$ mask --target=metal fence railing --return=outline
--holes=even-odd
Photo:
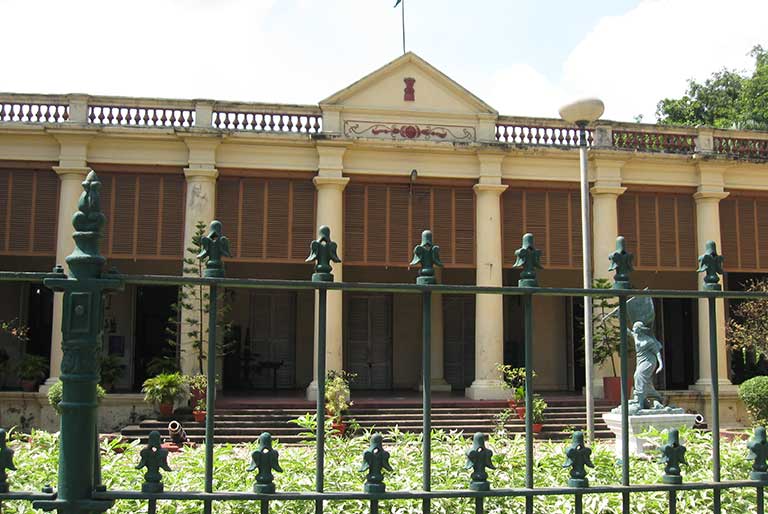
[[[274,512],[271,502],[314,501],[316,514],[323,513],[326,501],[363,500],[370,504],[370,512],[378,513],[382,502],[403,499],[421,501],[421,512],[431,512],[434,499],[463,498],[474,503],[475,514],[486,513],[486,498],[511,497],[525,498],[525,513],[533,513],[535,498],[555,495],[572,497],[574,513],[582,513],[584,495],[621,494],[623,514],[632,513],[632,494],[663,491],[669,495],[668,512],[677,513],[677,493],[696,490],[713,491],[712,512],[732,512],[721,507],[721,491],[746,488],[756,491],[754,512],[764,514],[765,452],[759,453],[753,463],[754,474],[729,482],[721,479],[717,354],[719,350],[715,313],[717,299],[754,299],[767,297],[768,293],[722,291],[718,282],[722,259],[711,244],[700,260],[700,270],[706,273],[701,291],[633,289],[630,283],[631,259],[626,251],[613,256],[617,279],[613,290],[569,288],[535,287],[539,251],[529,245],[518,252],[527,287],[488,287],[435,284],[434,266],[440,265],[439,254],[428,232],[415,250],[414,262],[421,267],[415,284],[333,282],[332,263],[338,260],[328,227],[322,227],[318,239],[312,242],[310,259],[316,263],[312,281],[225,278],[223,262],[230,250],[220,223],[214,222],[204,239],[205,277],[191,277],[102,273],[104,258],[98,254],[98,237],[105,218],[98,208],[98,178],[92,172],[85,183],[79,211],[73,216],[75,251],[67,259],[69,276],[58,267],[53,273],[0,272],[0,282],[14,281],[37,282],[64,293],[62,383],[58,489],[38,493],[13,491],[13,481],[0,471],[0,501],[17,500],[31,501],[34,507],[66,513],[106,511],[116,500],[146,500],[149,512],[155,512],[159,501],[200,500],[208,514],[217,502],[258,501],[262,513]],[[96,446],[96,385],[99,377],[96,357],[101,346],[102,293],[128,285],[202,285],[210,288],[210,298],[216,298],[219,288],[290,290],[317,290],[319,320],[316,373],[318,389],[317,420],[325,418],[325,367],[326,304],[328,291],[381,292],[421,295],[422,299],[423,419],[421,490],[384,491],[383,487],[367,487],[362,491],[326,492],[325,425],[318,421],[315,445],[315,486],[313,491],[275,491],[270,479],[259,492],[214,490],[214,463],[217,303],[212,301],[209,313],[207,373],[208,377],[204,491],[163,491],[158,460],[145,461],[149,470],[141,490],[107,490],[98,482],[100,474],[82,470],[98,470],[99,462]],[[622,452],[620,484],[584,486],[536,487],[533,418],[534,393],[532,372],[534,317],[532,303],[536,296],[585,297],[618,297],[621,338],[620,364],[622,376],[628,376],[627,303],[628,297],[689,298],[706,300],[709,311],[709,355],[711,366],[712,443],[711,480],[702,482],[635,484],[630,482],[629,425],[629,386],[622,379],[621,396]],[[521,296],[525,330],[526,391],[524,487],[511,488],[493,481],[493,474],[483,479],[484,464],[477,464],[470,488],[459,490],[433,490],[431,472],[431,394],[430,366],[431,296],[436,293]],[[158,449],[150,442],[147,451],[156,456]],[[0,449],[0,467],[8,467]]]

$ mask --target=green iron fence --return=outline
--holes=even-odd
[[[767,297],[768,293],[721,291],[718,275],[722,273],[722,260],[711,241],[699,261],[705,280],[700,291],[633,289],[630,282],[632,259],[620,239],[611,259],[616,276],[613,290],[539,287],[536,278],[540,253],[533,245],[533,237],[526,234],[516,264],[523,269],[518,287],[484,287],[435,284],[434,266],[440,266],[439,248],[432,244],[431,232],[425,231],[411,264],[421,266],[416,284],[334,283],[331,264],[339,261],[328,227],[321,227],[318,239],[312,242],[310,260],[315,261],[315,272],[309,281],[237,279],[225,278],[223,260],[230,253],[220,222],[214,221],[203,243],[206,266],[204,278],[103,273],[104,258],[98,252],[98,239],[105,219],[99,208],[99,180],[92,172],[83,184],[85,190],[73,219],[75,250],[67,259],[69,277],[57,266],[52,273],[26,273],[0,272],[0,281],[42,282],[45,286],[64,293],[63,338],[61,425],[59,444],[58,489],[44,488],[42,492],[14,491],[6,470],[13,470],[13,455],[5,445],[5,433],[0,431],[0,501],[31,501],[35,508],[69,514],[104,512],[120,499],[146,500],[149,513],[156,513],[157,501],[200,500],[209,514],[216,502],[258,501],[261,513],[275,512],[270,502],[313,501],[318,514],[322,513],[326,502],[357,500],[369,501],[371,513],[378,514],[381,501],[405,499],[421,501],[423,513],[430,513],[433,499],[464,498],[473,502],[476,514],[485,513],[485,498],[524,497],[526,514],[534,513],[534,498],[561,494],[573,498],[573,512],[582,513],[584,495],[621,494],[623,514],[629,514],[633,493],[668,492],[668,512],[676,514],[678,491],[712,490],[714,513],[722,513],[721,491],[748,487],[756,491],[755,512],[764,514],[764,488],[768,486],[767,451],[764,428],[750,444],[753,472],[739,481],[721,481],[717,354],[718,348],[715,313],[716,299],[753,299]],[[107,490],[100,482],[96,421],[96,386],[99,376],[97,355],[100,351],[104,292],[121,290],[126,285],[200,285],[210,287],[210,298],[217,298],[218,288],[316,290],[319,316],[317,372],[318,385],[317,420],[324,418],[326,319],[327,291],[358,291],[415,294],[423,296],[423,434],[431,434],[430,314],[432,293],[509,295],[522,297],[525,330],[526,404],[525,431],[525,487],[519,488],[491,487],[493,471],[482,433],[475,435],[473,448],[466,454],[473,467],[466,490],[431,490],[431,437],[422,437],[422,489],[415,491],[385,491],[383,470],[388,469],[388,453],[382,448],[380,436],[375,435],[365,458],[369,471],[361,491],[325,492],[325,424],[317,422],[315,491],[276,491],[271,472],[280,469],[268,434],[263,434],[251,468],[259,471],[253,492],[214,490],[214,460],[217,304],[213,301],[209,310],[207,372],[208,376],[204,491],[163,491],[161,470],[167,467],[158,434],[153,434],[140,456],[146,471],[141,491]],[[708,303],[710,323],[712,478],[707,482],[683,483],[678,464],[684,450],[671,438],[673,461],[668,463],[662,484],[630,484],[628,387],[625,379],[621,385],[622,460],[621,484],[589,486],[583,470],[589,458],[588,448],[579,445],[568,454],[572,477],[564,487],[536,487],[534,472],[533,401],[532,361],[533,355],[533,297],[542,295],[580,297],[618,297],[621,335],[620,363],[622,377],[628,374],[627,301],[630,296],[703,299]]]

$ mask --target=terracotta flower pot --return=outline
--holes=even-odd
[[[160,403],[158,409],[159,407],[159,412],[161,417],[168,417],[172,416],[174,411],[174,407],[173,403]]]
[[[525,418],[526,412],[526,408],[523,404],[523,406],[517,406],[515,409],[517,415],[519,419],[524,420]]]
[[[192,415],[193,413],[194,420],[199,423],[205,422],[206,418],[206,411],[203,411],[193,410]]]
[[[517,406],[517,402],[514,398],[510,398],[509,400],[508,398],[508,404],[510,409],[514,411]]]
[[[543,423],[533,423],[532,425],[532,429],[534,434],[537,434],[541,432],[543,428]]]
[[[334,421],[332,424],[333,429],[337,431],[339,436],[344,436],[347,428],[347,424],[342,421]]]
[[[36,388],[37,384],[37,380],[21,380],[20,383],[21,387],[24,392],[34,392]]]

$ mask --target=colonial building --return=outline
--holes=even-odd
[[[576,129],[560,120],[504,116],[413,53],[408,53],[313,106],[69,95],[0,95],[0,269],[47,272],[73,250],[70,221],[86,174],[94,169],[103,180],[102,205],[108,220],[101,251],[122,273],[179,274],[197,223],[219,219],[233,246],[226,273],[231,277],[307,279],[312,270],[304,261],[318,225],[330,225],[344,262],[334,268],[337,281],[413,282],[415,273],[407,266],[422,229],[431,228],[445,264],[439,280],[450,284],[515,285],[514,254],[524,232],[532,232],[543,253],[541,286],[581,286],[579,171]],[[709,238],[715,240],[726,257],[727,286],[737,288],[743,276],[768,270],[768,141],[765,133],[599,122],[588,129],[595,276],[608,278],[606,257],[621,233],[636,256],[636,287],[697,289],[696,258]],[[312,389],[315,315],[313,293],[231,291],[231,352],[224,360],[224,391]],[[353,387],[364,389],[412,389],[420,382],[420,297],[406,294],[329,293],[327,366],[357,373]],[[517,297],[434,295],[432,379],[436,389],[465,390],[470,399],[499,398],[502,394],[496,363],[522,364],[523,322]],[[130,287],[110,298],[105,318],[105,350],[125,363],[118,390],[135,391],[145,377],[148,362],[165,348],[165,328],[178,292],[174,287]],[[580,391],[585,381],[580,347],[580,299],[536,297],[534,341],[538,391]],[[705,389],[709,374],[706,308],[690,300],[657,301],[658,334],[665,343],[666,371],[661,379],[669,390]],[[41,287],[0,284],[0,319],[19,318],[31,327],[30,352],[49,355],[52,379],[60,367],[60,299]],[[197,365],[192,351],[182,351],[184,371],[193,372]],[[720,376],[728,384],[727,352],[721,351]],[[723,342],[725,318],[722,304],[716,319]],[[5,385],[13,386],[16,377],[6,371]]]

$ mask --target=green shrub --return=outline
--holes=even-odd
[[[758,376],[743,382],[739,387],[739,396],[744,403],[755,425],[765,425],[768,421],[768,376]]]
[[[146,379],[143,384],[142,391],[145,395],[145,402],[152,404],[173,403],[178,400],[184,400],[188,398],[187,382],[184,376],[179,373],[170,373],[168,374],[162,374]]]
[[[59,405],[62,400],[63,394],[63,383],[59,380],[49,388],[47,395],[49,403],[60,416],[61,414]],[[97,384],[97,400],[100,402],[105,397],[106,393],[105,389],[100,385]]]

